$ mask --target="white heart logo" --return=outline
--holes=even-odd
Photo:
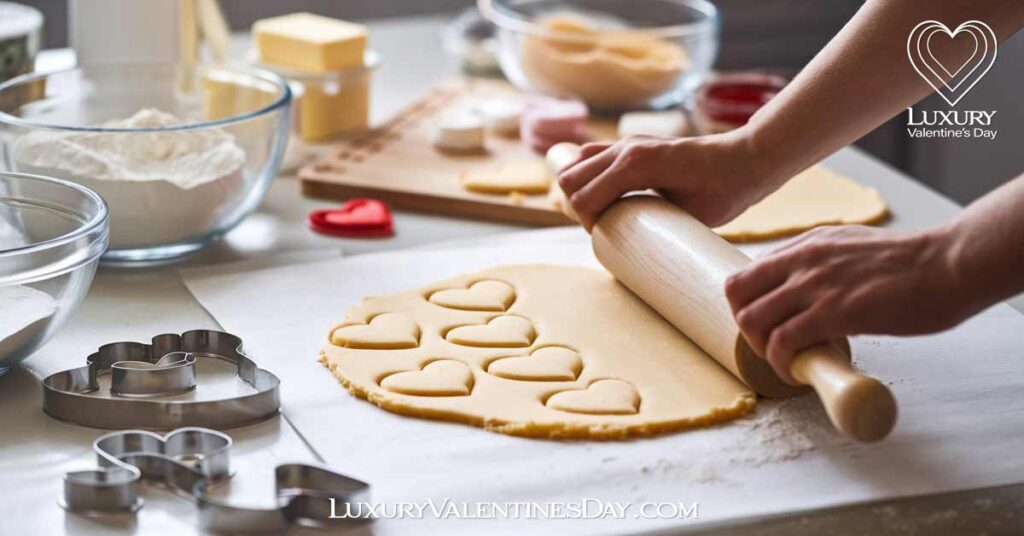
[[[997,41],[994,33],[988,25],[980,21],[972,20],[964,22],[952,31],[945,25],[937,21],[930,20],[919,23],[910,33],[907,44],[908,57],[916,72],[951,106],[955,106],[978,82],[989,70],[995,61],[997,50]],[[931,39],[940,32],[952,39],[963,32],[974,40],[974,50],[964,63],[952,71],[934,56],[931,49]]]

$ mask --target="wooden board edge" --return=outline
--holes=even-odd
[[[385,199],[393,208],[440,216],[452,216],[476,220],[544,227],[571,225],[576,224],[560,212],[541,209],[526,206],[506,205],[502,207],[502,212],[496,211],[491,206],[474,201],[427,194],[396,191],[389,191]],[[340,201],[356,197],[381,197],[381,189],[300,179],[302,196],[331,200]]]

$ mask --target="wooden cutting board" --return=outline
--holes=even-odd
[[[443,114],[497,97],[523,97],[522,93],[506,82],[482,79],[460,79],[436,86],[425,95],[407,106],[381,125],[354,139],[344,141],[332,148],[326,157],[300,169],[303,195],[341,201],[353,197],[374,197],[396,208],[446,215],[540,226],[562,225],[571,223],[545,195],[490,195],[467,191],[459,184],[459,175],[466,171],[491,168],[507,163],[526,160],[543,161],[543,156],[536,154],[516,137],[507,137],[488,132],[485,152],[471,155],[458,155],[440,152],[432,145],[431,132],[434,122]],[[590,132],[597,139],[614,139],[616,126],[614,119],[595,119],[590,121]]]

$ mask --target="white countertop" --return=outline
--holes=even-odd
[[[462,238],[482,238],[521,227],[401,212],[395,214],[396,236],[390,239],[360,240],[329,238],[308,231],[304,218],[310,210],[332,205],[328,202],[301,198],[295,178],[283,177],[275,182],[259,211],[223,239],[187,261],[178,265],[134,270],[102,267],[79,311],[59,335],[21,367],[0,378],[0,471],[5,485],[0,490],[1,531],[22,534],[159,533],[180,534],[195,531],[191,504],[164,492],[146,491],[148,503],[134,520],[96,521],[65,514],[56,504],[64,471],[92,467],[91,441],[103,432],[58,422],[42,414],[38,383],[35,376],[82,365],[85,356],[99,345],[116,340],[146,340],[153,334],[219,327],[193,299],[178,277],[178,268],[203,266],[232,261],[267,262],[272,255],[336,255],[340,249],[346,256],[375,251],[397,249]],[[385,59],[374,81],[373,117],[378,120],[424,91],[431,83],[454,73],[454,63],[443,63],[439,33],[441,18],[423,18],[372,24],[372,45]],[[318,459],[284,417],[229,433],[237,440],[233,454],[238,476],[230,491],[232,497],[263,501],[271,496],[270,472],[275,463]],[[847,148],[829,161],[852,177],[875,186],[893,206],[915,207],[917,199],[934,196],[909,179],[856,150]],[[857,516],[878,516],[871,506],[858,510],[816,514],[793,526],[790,519],[760,525],[765,534],[779,534],[841,528]],[[930,209],[897,214],[893,224],[905,228],[920,227],[948,219],[958,209],[953,203],[940,200],[927,204]],[[945,504],[937,499],[933,508],[929,502],[893,503],[885,507],[926,520]],[[1006,489],[961,496],[1000,507],[1014,491]],[[958,525],[926,524],[931,534],[963,526],[963,516]],[[1006,512],[1018,511],[1021,505],[1009,503]],[[735,529],[725,526],[723,534]]]

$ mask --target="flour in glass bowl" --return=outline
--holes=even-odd
[[[197,239],[205,235],[244,194],[245,183],[242,171],[246,154],[231,134],[221,129],[206,128],[174,131],[142,132],[100,132],[34,131],[17,140],[13,147],[14,158],[18,171],[67,179],[94,190],[106,200],[110,214],[110,248],[115,249],[133,249]],[[97,126],[103,128],[157,128],[183,124],[174,115],[154,109],[143,109],[127,119],[113,120]]]

